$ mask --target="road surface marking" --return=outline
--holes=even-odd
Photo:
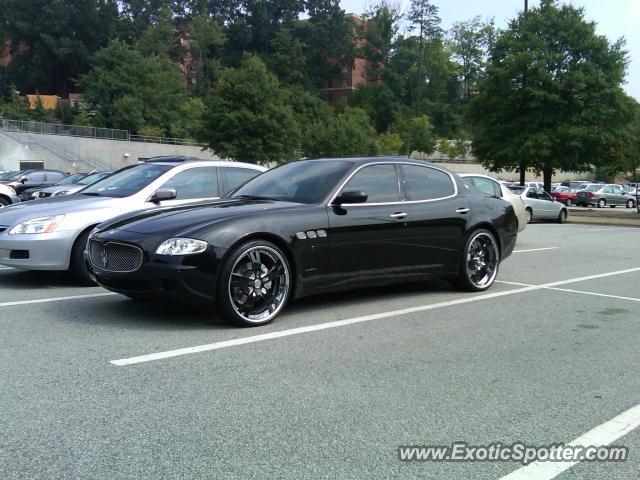
[[[558,249],[560,247],[547,247],[543,248],[530,249],[520,250],[515,250],[511,253],[521,253],[534,252],[541,251]]]
[[[569,446],[602,446],[609,445],[630,432],[640,426],[640,405],[637,405],[575,439],[567,444]],[[580,461],[564,462],[540,462],[536,461],[513,472],[500,478],[500,480],[551,480],[578,463]]]
[[[552,287],[548,287],[547,290],[552,290],[565,292],[574,293],[584,294],[609,298],[639,302],[640,302],[640,298],[637,298],[613,295],[594,292],[582,291],[578,290],[568,289]]]
[[[319,331],[372,321],[386,318],[399,316],[485,300],[521,293],[569,284],[583,281],[635,272],[640,272],[640,267],[581,277],[538,285],[527,286],[510,290],[479,295],[425,305],[390,311],[358,317],[290,329],[207,344],[118,359],[109,362],[117,366],[125,366],[175,357],[227,348]]]
[[[43,303],[56,302],[70,300],[90,298],[117,295],[116,293],[108,292],[100,293],[81,295],[61,297],[56,297],[39,299],[18,301],[6,302],[0,303],[0,307],[5,307],[21,305],[27,305],[39,303]]]

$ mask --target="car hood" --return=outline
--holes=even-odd
[[[123,198],[95,197],[80,195],[52,197],[32,202],[19,203],[8,207],[3,208],[0,212],[0,225],[14,225],[23,221],[31,219],[49,216],[94,211],[100,209],[112,208],[125,203],[131,199]]]
[[[67,185],[53,186],[45,188],[40,189],[41,192],[48,193],[52,194],[61,191],[68,191],[69,194],[74,193],[87,186],[85,185],[70,184],[72,185]]]
[[[267,210],[271,211],[295,207],[300,205],[295,203],[267,200],[246,199],[227,199],[208,202],[191,203],[183,205],[136,212],[124,215],[99,225],[100,230],[118,229],[140,234],[157,234],[165,232],[172,234],[197,229],[226,218],[247,215]]]

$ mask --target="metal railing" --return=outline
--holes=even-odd
[[[150,136],[136,135],[130,135],[129,140],[133,142],[153,143],[168,144],[188,146],[194,146],[205,147],[208,145],[205,143],[197,142],[191,139],[178,138],[166,137]]]
[[[128,141],[130,137],[128,130],[111,129],[107,128],[50,123],[27,120],[3,120],[2,125],[3,129],[11,131],[11,130],[38,134],[57,135],[116,140],[123,140]]]

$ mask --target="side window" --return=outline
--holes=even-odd
[[[27,182],[34,183],[44,183],[45,179],[45,173],[43,172],[34,172],[27,175]]]
[[[527,192],[526,196],[528,197],[526,198],[538,198],[538,196],[534,188],[530,188]]]
[[[47,184],[48,183],[56,183],[62,180],[65,176],[60,173],[56,172],[47,172],[46,177]]]
[[[436,199],[450,196],[454,194],[455,190],[451,177],[445,172],[433,168],[416,165],[401,164],[406,187],[408,200],[414,201]],[[492,189],[490,195],[494,194]]]
[[[218,197],[217,167],[196,167],[180,172],[163,184],[161,188],[168,188],[175,189],[177,194],[176,200],[193,199]]]
[[[367,203],[378,203],[395,202],[400,201],[400,194],[398,180],[396,172],[395,165],[389,164],[379,164],[365,167],[358,171],[348,182],[344,187],[342,191],[361,191],[367,193],[368,197]]]
[[[485,178],[477,177],[469,177],[469,178],[474,186],[484,193],[492,196],[501,197],[500,187],[490,180]]]
[[[259,170],[256,170],[244,168],[229,167],[227,168],[221,168],[222,173],[226,181],[227,187],[229,192],[235,189],[239,186],[245,183],[256,176],[261,173]]]

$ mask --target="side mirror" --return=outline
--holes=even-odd
[[[155,191],[148,200],[150,202],[157,203],[166,200],[171,200],[177,198],[177,193],[176,189],[167,188],[162,190],[162,188]]]
[[[336,205],[349,204],[358,204],[365,203],[368,199],[368,194],[364,192],[360,191],[344,191],[342,194],[335,198],[334,202]]]
[[[21,182],[19,183],[25,184],[28,180],[27,176],[22,176],[24,177],[21,177],[19,181]]]

